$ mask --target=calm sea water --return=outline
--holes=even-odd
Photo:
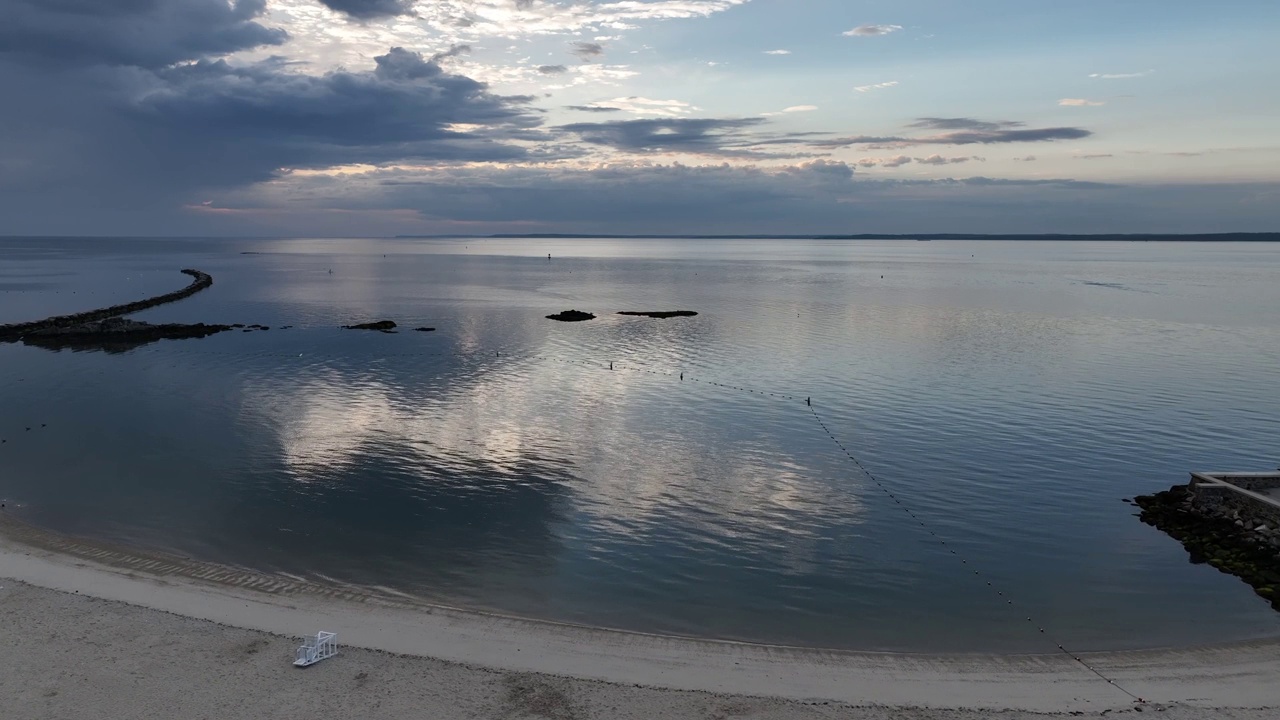
[[[152,344],[124,353],[50,351],[10,344],[0,350],[0,495],[22,516],[47,527],[266,570],[388,587],[458,605],[628,629],[822,646],[919,651],[1048,651],[1054,646],[1026,623],[1028,613],[1074,650],[1109,649],[1232,640],[1280,634],[1280,617],[1239,580],[1190,563],[1180,545],[1136,520],[1122,498],[1166,488],[1196,469],[1269,470],[1280,460],[1280,246],[1270,244],[581,240],[2,240],[0,244],[0,322],[21,321],[136,299],[185,286],[184,266],[213,273],[212,290],[135,316],[150,321],[263,323],[272,330]],[[824,434],[803,400],[808,397],[842,442],[927,526],[916,523]],[[385,318],[437,332],[386,334],[340,330],[339,324]],[[692,308],[695,319],[626,318],[614,311]],[[543,317],[570,308],[595,311],[597,321],[565,325]],[[1012,611],[987,580],[1017,600]]]

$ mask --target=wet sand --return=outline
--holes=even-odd
[[[95,717],[166,717],[251,718],[313,714],[334,717],[407,718],[932,718],[937,719],[1099,717],[1142,710],[1170,718],[1272,718],[1280,714],[1280,640],[1188,649],[1090,654],[1085,660],[1148,702],[1140,707],[1121,691],[1063,655],[922,655],[839,652],[652,636],[525,620],[444,608],[387,592],[307,582],[77,540],[34,529],[0,515],[0,609],[5,619],[6,651],[0,654],[0,692],[8,717],[79,718],[90,707]],[[303,671],[290,666],[298,635],[322,629],[339,632],[342,654]]]

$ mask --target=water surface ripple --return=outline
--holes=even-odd
[[[34,319],[163,293],[183,283],[182,266],[211,272],[213,289],[135,317],[149,321],[263,323],[273,330],[155,343],[126,353],[58,352],[0,344],[0,496],[38,525],[272,571],[387,587],[453,604],[620,628],[782,643],[909,651],[1052,651],[850,462],[818,426],[803,399],[811,396],[831,430],[923,521],[1077,651],[1245,639],[1280,633],[1278,616],[1242,583],[1206,566],[1191,566],[1179,545],[1135,520],[1120,499],[1181,482],[1189,469],[1273,469],[1280,421],[1279,247],[1265,244],[753,241],[473,240],[64,240],[0,239],[0,323]],[[341,324],[385,318],[438,331],[389,335],[339,330]],[[693,309],[698,317],[664,320],[616,316],[616,310]],[[595,322],[564,324],[542,317],[572,307],[598,313]]]

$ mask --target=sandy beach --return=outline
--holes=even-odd
[[[1122,691],[1063,655],[922,655],[840,652],[653,636],[524,620],[446,608],[375,590],[324,585],[66,538],[4,518],[0,523],[0,599],[9,647],[0,660],[0,689],[11,718],[81,717],[87,707],[98,717],[177,717],[250,718],[319,713],[334,717],[421,718],[948,718],[1098,717],[1123,712],[1159,712],[1170,718],[1271,718],[1280,702],[1280,640],[1211,647],[1086,655],[1087,663],[1147,702],[1139,706]],[[290,666],[298,635],[322,629],[339,632],[342,654],[303,671]]]

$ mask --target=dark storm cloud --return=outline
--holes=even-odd
[[[351,163],[499,161],[529,158],[530,153],[512,139],[548,139],[526,98],[494,96],[483,83],[447,71],[416,53],[396,48],[376,58],[373,69],[312,75],[299,74],[282,58],[242,66],[208,57],[161,67],[96,65],[44,67],[30,63],[30,56],[0,55],[0,96],[7,100],[0,121],[0,217],[42,212],[55,217],[70,208],[117,216],[177,208],[192,202],[197,193],[266,180],[283,168],[312,168]],[[571,151],[550,144],[537,157],[560,157]],[[157,38],[160,47],[187,47],[171,38]]]
[[[560,126],[557,129],[577,135],[584,142],[630,152],[684,152],[721,155],[747,155],[754,154],[744,149],[756,143],[743,132],[767,122],[762,118],[658,118],[589,123],[576,123]]]
[[[318,0],[325,6],[359,20],[364,20],[409,14],[411,13],[411,3],[407,0]]]
[[[401,47],[376,58],[373,72],[336,71],[319,77],[282,72],[271,62],[238,68],[218,59],[164,69],[156,75],[164,84],[135,103],[132,116],[158,133],[174,130],[205,145],[222,144],[255,147],[268,165],[299,167],[322,166],[342,162],[378,162],[396,159],[431,158],[462,159],[513,159],[524,154],[520,150],[491,141],[504,138],[504,129],[517,131],[535,126],[538,121],[509,100],[488,93],[484,85],[467,77],[446,73],[435,63]],[[479,135],[449,130],[451,124],[483,125],[491,129]]]
[[[536,68],[539,73],[546,75],[562,74],[568,72],[568,68],[564,65],[541,65]]]
[[[0,53],[43,66],[91,65],[98,64],[157,68],[196,58],[220,55],[260,46],[281,44],[288,38],[284,30],[266,27],[254,20],[264,11],[265,0],[240,0],[230,4],[225,0],[3,0],[0,4]]]
[[[565,106],[566,109],[584,112],[601,113],[622,112],[621,108],[605,106],[592,106],[572,105],[570,106]]]

